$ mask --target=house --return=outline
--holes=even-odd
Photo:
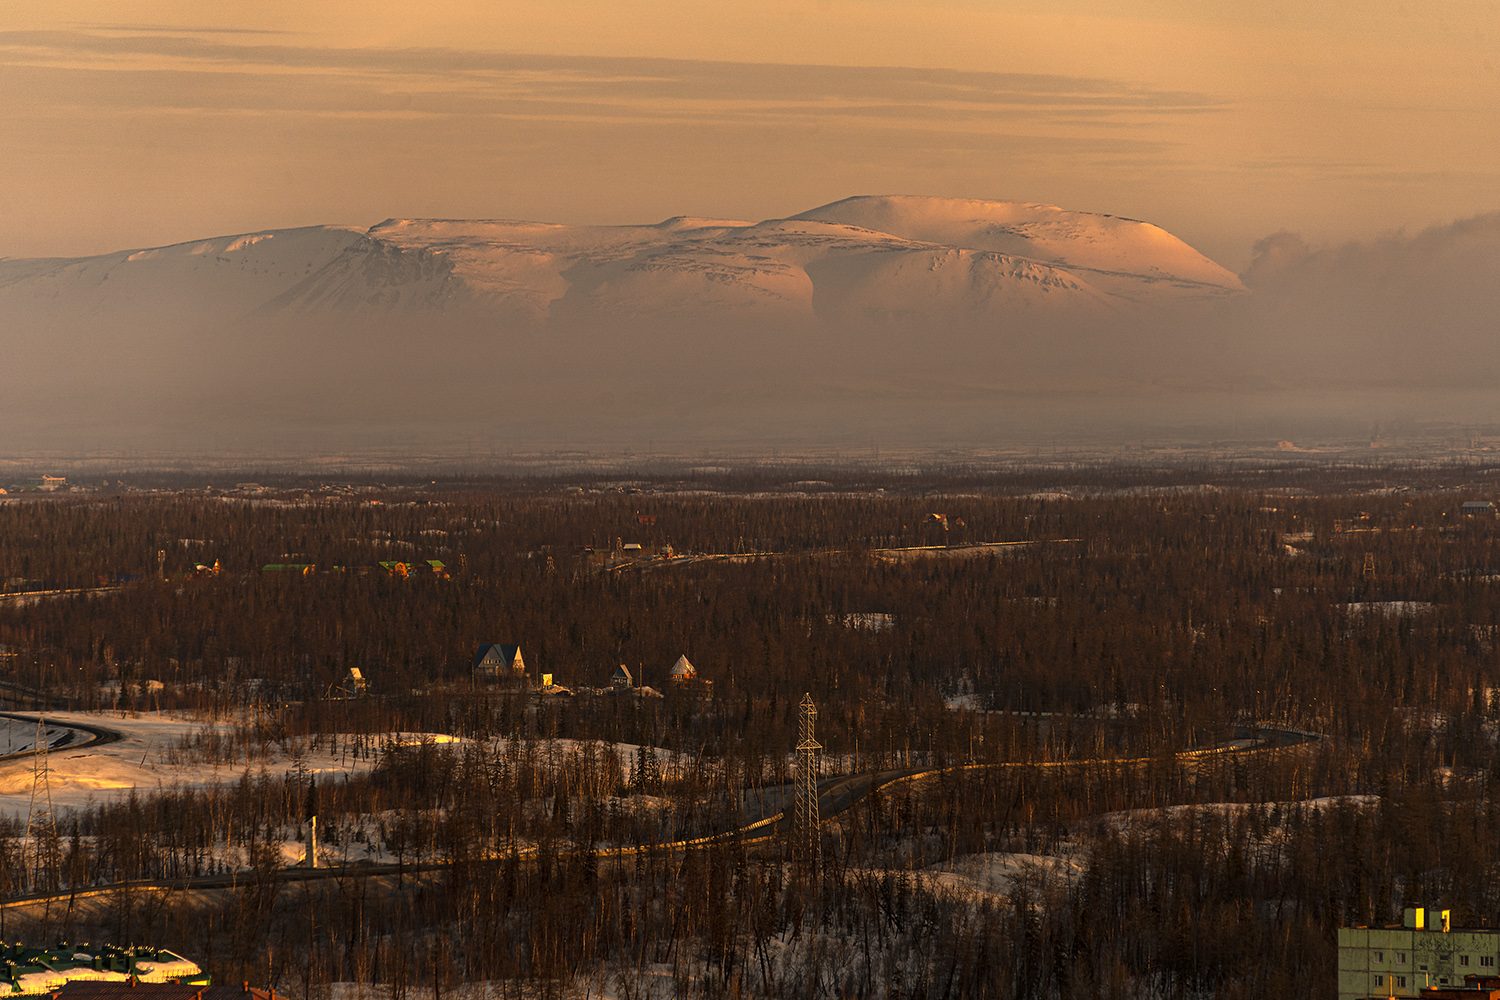
[[[1500,930],[1451,928],[1448,910],[1407,908],[1401,926],[1340,928],[1338,932],[1338,1000],[1358,1000],[1369,997],[1418,997],[1427,989],[1448,990],[1463,986],[1468,975],[1491,976],[1497,974],[1497,961],[1500,957]]]
[[[669,673],[670,691],[707,699],[711,698],[712,682],[698,677],[696,669],[684,654],[675,661]]]
[[[353,698],[362,697],[367,694],[368,682],[363,676],[361,669],[357,667],[350,667],[344,678],[334,690],[334,695],[346,698]]]
[[[518,645],[486,644],[480,646],[474,658],[472,671],[474,679],[490,681],[513,680],[524,680],[526,673],[526,666]]]
[[[669,678],[671,682],[678,684],[689,682],[696,679],[696,670],[685,655],[680,655],[673,665],[669,673]]]
[[[1460,512],[1463,516],[1495,518],[1497,513],[1495,504],[1491,501],[1465,501],[1460,506]]]
[[[633,688],[635,684],[632,674],[624,664],[620,664],[609,680],[612,688],[618,690],[627,690]]]
[[[537,690],[538,695],[545,697],[572,697],[574,694],[573,690],[554,681],[554,674],[544,672],[541,676],[541,682]]]

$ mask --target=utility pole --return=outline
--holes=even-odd
[[[318,868],[317,847],[317,824],[319,808],[319,800],[317,784],[315,776],[310,779],[307,792],[305,813],[309,826],[306,859],[306,866],[310,868]]]

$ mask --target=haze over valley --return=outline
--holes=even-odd
[[[455,452],[498,443],[679,446],[1021,444],[1066,437],[1109,440],[1149,434],[1179,440],[1367,433],[1368,426],[1482,420],[1500,358],[1487,331],[1498,302],[1488,275],[1500,261],[1500,215],[1319,252],[1288,231],[1263,240],[1240,277],[1153,224],[1037,204],[906,196],[855,197],[763,222],[681,217],[639,226],[576,226],[504,220],[390,219],[367,228],[327,226],[264,230],[89,257],[0,260],[0,307],[8,363],[0,377],[0,414],[31,448],[288,451],[387,446]]]

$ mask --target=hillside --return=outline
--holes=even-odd
[[[1146,223],[1031,204],[910,197],[860,197],[761,222],[683,216],[648,225],[574,226],[511,220],[388,219],[366,229],[332,226],[269,230],[73,259],[0,260],[0,338],[8,364],[0,369],[0,416],[22,447],[270,451],[381,446],[400,450],[496,447],[500,442],[866,440],[872,435],[926,441],[1047,435],[1058,422],[1118,422],[1121,409],[1078,394],[1157,392],[1156,385],[1210,384],[1225,360],[1221,337],[1202,337],[1206,319],[1247,297],[1238,279],[1173,236]]]
[[[1030,204],[907,197],[864,197],[838,202],[784,219],[754,223],[680,217],[654,225],[593,227],[492,220],[386,220],[363,232],[338,226],[274,230],[76,259],[0,261],[0,302],[10,314],[43,322],[63,316],[107,317],[114,312],[178,315],[193,310],[234,317],[263,313],[439,311],[462,307],[498,317],[540,322],[560,316],[643,318],[719,312],[799,319],[947,315],[1000,321],[1005,310],[1106,311],[1136,302],[1220,296],[1240,291],[1239,279],[1163,231],[1148,224]]]

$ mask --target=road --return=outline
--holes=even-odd
[[[447,861],[400,864],[362,864],[321,868],[283,868],[270,873],[244,873],[115,883],[57,893],[20,896],[0,902],[0,909],[44,902],[77,900],[124,891],[168,892],[172,891],[230,889],[261,883],[268,877],[282,883],[358,877],[410,875],[440,871],[451,866]],[[947,767],[913,767],[888,769],[825,779],[818,785],[820,818],[825,821],[847,810],[879,788],[948,771],[991,769],[1057,770],[1106,764],[1140,766],[1163,758],[1145,757],[954,765]],[[784,836],[790,828],[794,810],[790,805],[733,830],[663,844],[595,849],[594,854],[602,858],[626,858],[650,851],[680,851],[726,842],[757,843]],[[1194,749],[1173,754],[1179,760],[1197,760],[1209,757],[1267,753],[1321,740],[1320,734],[1288,728],[1268,727],[1237,727],[1236,739],[1254,739],[1253,745]],[[70,727],[89,731],[95,735],[85,746],[120,738],[120,734],[107,729],[70,723]],[[535,850],[524,850],[517,853],[523,859],[534,856]],[[14,719],[25,717],[1,713]]]
[[[88,739],[78,743],[69,738],[63,742],[50,744],[49,750],[54,751],[66,750],[70,751],[113,743],[123,738],[123,734],[104,727],[73,722],[48,724],[49,728],[61,728],[88,734]],[[41,752],[38,748],[9,754],[0,755],[0,763],[33,756]],[[6,718],[35,725],[38,721],[37,716],[5,712],[0,712],[0,718]]]

